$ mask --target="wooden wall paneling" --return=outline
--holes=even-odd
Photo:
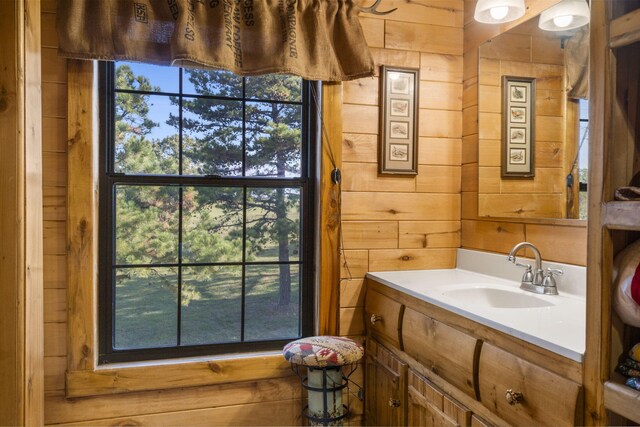
[[[536,219],[543,218],[548,220],[557,216],[561,211],[565,201],[564,195],[546,194],[479,194],[478,199],[478,208],[480,213],[488,217],[497,218],[521,218],[525,224],[528,219]]]
[[[66,399],[63,391],[47,392],[46,397],[47,408],[45,422],[49,424],[70,423],[93,420],[94,424],[111,424],[110,419],[114,418],[168,413],[210,408],[229,407],[241,408],[245,404],[256,404],[264,402],[293,400],[300,399],[302,392],[299,379],[295,375],[285,379],[253,381],[189,388],[149,391],[140,393],[115,394],[77,399]]]
[[[447,165],[456,166],[460,165],[462,149],[462,140],[459,138],[434,138],[423,137],[419,138],[418,161],[419,165]]]
[[[340,299],[341,308],[352,307],[362,307],[364,304],[364,293],[365,295],[364,279],[360,278],[361,279],[350,279],[341,281],[340,289],[340,293],[341,301]]]
[[[460,193],[461,187],[461,166],[455,166],[419,165],[415,188],[416,192],[435,193],[445,193],[456,194]]]
[[[43,275],[44,281],[44,289],[66,289],[66,261],[67,263],[66,255],[55,255],[45,254],[43,263],[45,267]]]
[[[379,81],[379,77],[369,77],[343,82],[343,102],[350,104],[360,104],[377,106],[379,102],[378,99]]]
[[[461,183],[463,192],[478,192],[479,169],[477,163],[471,163],[467,164],[463,164],[461,168]]]
[[[384,48],[384,20],[375,19],[368,17],[360,16],[359,20],[363,30],[364,36],[368,46],[373,47]]]
[[[536,245],[545,259],[560,262],[579,265],[586,265],[587,251],[586,245],[579,243],[587,241],[587,229],[584,227],[567,227],[538,224],[526,224],[525,229],[525,234],[526,240]]]
[[[460,111],[438,110],[430,110],[421,108],[419,114],[419,136],[424,137],[452,138],[459,138],[463,136],[462,131],[462,114]]]
[[[462,141],[462,145],[461,164],[478,163],[479,159],[478,134],[471,134],[463,137]]]
[[[453,55],[463,55],[463,50],[462,42],[463,38],[463,31],[461,27],[449,27],[393,21],[387,20],[385,26],[385,48],[406,50]]]
[[[421,65],[421,52],[394,49],[390,49],[387,47],[383,49],[375,48],[370,48],[370,50],[376,66],[375,72],[378,76],[380,65],[393,65],[398,67],[419,68]],[[436,74],[444,74],[446,67],[441,64]],[[446,64],[451,67],[455,67],[455,64]]]
[[[395,249],[369,250],[370,263],[373,271],[411,270],[455,268],[456,262],[456,248],[442,248],[438,249]]]
[[[340,308],[340,317],[339,334],[342,336],[350,336],[348,335],[359,336],[364,335],[365,331],[364,320],[364,310],[362,305],[358,307],[350,307]]]
[[[340,275],[341,279],[355,279],[364,277],[367,271],[369,271],[369,254],[367,250],[341,250],[341,259],[340,263],[341,271]]]
[[[378,176],[378,165],[374,163],[350,163],[344,162],[342,168],[343,181],[342,190],[344,191],[367,192],[371,191],[384,192],[408,192],[415,191],[416,187],[416,177],[410,176]]]
[[[123,417],[105,419],[110,425],[138,425],[171,426],[181,425],[198,426],[258,425],[273,426],[293,426],[301,424],[301,402],[297,400],[280,400],[268,402],[253,403],[215,408],[198,409],[187,411],[167,412],[145,415],[134,415]],[[57,424],[61,426],[96,426],[96,420]]]
[[[398,248],[398,221],[347,221],[342,224],[343,244],[343,249],[361,249],[384,248]]]
[[[460,194],[401,193],[349,192],[342,195],[344,220],[458,220],[460,216]]]
[[[377,135],[367,134],[343,133],[342,156],[344,162],[371,163],[377,164],[378,158],[377,159],[378,142]]]
[[[463,191],[461,194],[461,219],[476,219],[478,216],[478,192],[471,192]]]
[[[420,79],[428,81],[440,81],[457,83],[462,82],[463,70],[463,60],[462,56],[436,54],[425,52],[420,52],[419,57]]]
[[[2,212],[0,225],[3,242],[0,248],[0,282],[4,284],[0,289],[0,348],[4,349],[0,362],[0,418],[3,424],[38,425],[42,424],[44,377],[43,357],[42,184],[42,143],[40,41],[40,3],[13,0],[4,3],[0,20],[3,30],[1,37],[0,67],[3,71],[0,75],[0,125],[2,129],[2,142],[0,146],[0,157],[3,163],[0,169],[0,208]]]
[[[411,23],[428,24],[453,27],[462,28],[464,14],[463,10],[465,6],[463,0],[453,0],[447,1],[446,7],[443,7],[442,0],[422,0],[419,2],[411,2],[407,3],[406,0],[385,0],[383,10],[389,10],[394,8],[398,8],[392,15],[372,16],[373,19],[384,20],[391,20]]]
[[[462,98],[463,88],[461,83],[434,82],[421,80],[420,89],[420,98],[419,102],[420,108],[448,110],[460,111],[462,108]]]
[[[456,248],[460,246],[460,223],[457,221],[401,221],[399,224],[399,240],[398,244],[399,248]]]
[[[525,240],[525,229],[524,224],[487,221],[467,220],[462,220],[461,227],[461,243],[463,248],[476,249],[488,251],[508,253],[514,245]]]

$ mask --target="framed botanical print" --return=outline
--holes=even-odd
[[[418,69],[382,66],[380,74],[380,125],[379,148],[379,174],[396,174],[413,175],[417,174],[417,137],[418,95],[419,73]]]
[[[535,100],[536,92],[535,79],[525,77],[503,76],[502,81],[502,98],[503,102],[502,119],[502,141],[501,174],[503,178],[513,177],[518,178],[531,178],[535,176]]]

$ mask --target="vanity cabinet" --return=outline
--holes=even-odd
[[[365,310],[367,333],[366,345],[365,414],[366,425],[475,426],[504,425],[580,425],[582,421],[582,370],[580,364],[475,322],[368,278],[366,282]]]
[[[365,417],[369,425],[401,426],[406,425],[407,401],[406,396],[407,364],[403,362],[389,350],[372,340],[367,343],[366,370],[365,382],[369,385],[366,392],[365,409]]]

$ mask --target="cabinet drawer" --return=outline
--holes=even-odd
[[[476,348],[478,343],[477,339],[459,330],[446,325],[414,310],[407,308],[403,316],[402,337],[405,352],[436,374],[472,397],[476,398],[473,370]]]
[[[446,427],[471,426],[471,411],[438,389],[425,378],[413,371],[409,369],[408,382],[408,426],[442,426]]]
[[[365,317],[364,321],[372,335],[401,349],[399,330],[403,306],[399,303],[373,290],[367,290],[365,302]]]
[[[479,366],[479,377],[480,399],[485,406],[512,425],[575,425],[576,410],[581,394],[581,386],[485,342],[480,355]],[[508,389],[522,396],[511,394],[511,403],[506,395]]]

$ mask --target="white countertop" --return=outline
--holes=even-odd
[[[461,249],[458,253],[458,267],[454,269],[378,272],[369,272],[367,276],[397,290],[480,323],[576,361],[582,363],[585,349],[586,323],[586,300],[584,294],[586,283],[586,268],[555,263],[551,265],[565,270],[565,275],[558,279],[558,288],[560,295],[539,295],[518,289],[522,272],[519,268],[512,280],[498,276],[513,275],[505,256]],[[474,302],[473,298],[453,298],[446,294],[458,288],[464,288],[471,294],[470,289],[486,287],[534,296],[545,306],[532,308],[496,308]],[[492,275],[484,274],[474,270],[490,271]]]

